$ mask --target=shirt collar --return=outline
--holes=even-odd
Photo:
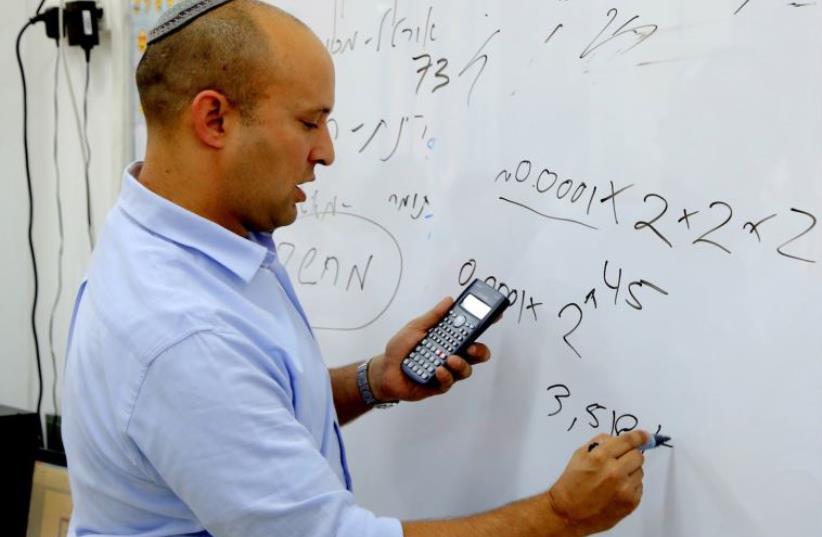
[[[197,250],[226,268],[247,283],[252,279],[260,267],[276,257],[274,244],[270,234],[262,233],[253,233],[253,240],[243,238],[216,223],[189,211],[156,194],[141,184],[137,178],[142,167],[142,161],[136,161],[127,167],[124,173],[118,204],[129,216],[144,228],[175,243]]]

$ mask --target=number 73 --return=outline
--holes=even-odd
[[[418,94],[421,86],[427,74],[434,64],[430,54],[425,53],[411,58],[416,62],[422,60],[423,64],[416,71],[420,76],[414,94]],[[445,58],[441,58],[436,61],[437,69],[434,75],[435,79],[442,80],[432,88],[431,93],[435,93],[434,92],[450,83],[450,77],[444,73],[449,61]]]

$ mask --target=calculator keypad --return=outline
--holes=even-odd
[[[403,365],[405,369],[423,382],[428,382],[434,375],[437,367],[444,364],[448,356],[455,353],[475,328],[475,324],[463,315],[450,311],[436,326],[430,329],[427,335],[403,361]]]

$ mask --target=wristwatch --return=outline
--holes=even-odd
[[[370,407],[379,408],[389,408],[398,404],[399,400],[389,401],[380,401],[375,398],[371,389],[368,377],[368,369],[370,364],[370,360],[358,365],[357,374],[357,384],[360,395],[365,404]]]

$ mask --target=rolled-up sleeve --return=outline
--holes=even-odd
[[[282,360],[267,355],[237,334],[209,330],[197,332],[161,352],[149,363],[133,407],[126,435],[137,453],[134,462],[148,478],[170,489],[214,537],[332,536],[337,537],[401,537],[402,531],[399,520],[379,517],[354,503],[353,498],[318,448],[315,438],[295,417],[289,374]]]

